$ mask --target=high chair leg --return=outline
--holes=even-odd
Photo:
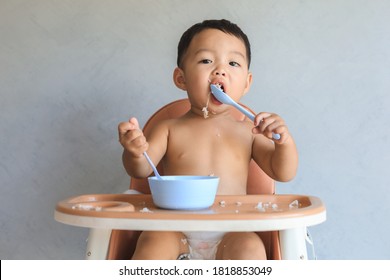
[[[293,228],[279,231],[280,244],[281,248],[281,256],[283,260],[307,260],[306,236],[306,227],[301,227],[297,228]]]
[[[106,260],[109,244],[110,238],[112,230],[110,229],[103,229],[91,228],[89,232],[89,234],[87,242],[86,259],[91,260]]]

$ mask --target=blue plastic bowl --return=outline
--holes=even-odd
[[[164,180],[160,180],[155,177],[149,177],[148,179],[153,201],[156,206],[164,209],[183,210],[194,210],[207,208],[211,206],[214,202],[218,187],[219,181],[219,177],[209,176],[162,176]]]

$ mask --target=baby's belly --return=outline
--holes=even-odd
[[[218,194],[222,194],[226,195],[233,194],[246,194],[246,186],[248,174],[248,169],[249,165],[248,160],[241,159],[233,157],[215,157],[207,155],[201,155],[194,153],[189,153],[186,155],[179,156],[176,160],[172,160],[164,162],[164,174],[169,175],[188,175],[211,176],[216,176],[220,178],[220,181],[218,190]]]

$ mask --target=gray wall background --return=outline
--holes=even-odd
[[[327,205],[328,221],[311,229],[319,259],[390,259],[389,221],[390,215],[389,175],[390,65],[390,0],[294,0],[288,1],[266,0],[183,1],[93,0],[0,0],[0,259],[83,259],[88,230],[57,223],[53,217],[56,202],[71,196],[89,193],[118,193],[127,189],[129,180],[121,165],[121,147],[117,141],[117,123],[133,116],[139,117],[142,125],[152,113],[162,105],[186,95],[174,87],[171,76],[175,65],[177,43],[182,33],[192,24],[208,18],[227,18],[240,25],[250,38],[253,50],[253,88],[242,101],[257,111],[273,111],[284,117],[296,139],[300,154],[300,167],[297,177],[291,183],[277,183],[277,192],[316,195]]]

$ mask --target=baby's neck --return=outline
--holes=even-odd
[[[192,118],[197,118],[207,120],[225,119],[226,118],[231,119],[231,114],[227,111],[219,113],[215,113],[215,112],[209,110],[206,118],[204,111],[192,106],[190,110],[187,112],[186,116]]]

